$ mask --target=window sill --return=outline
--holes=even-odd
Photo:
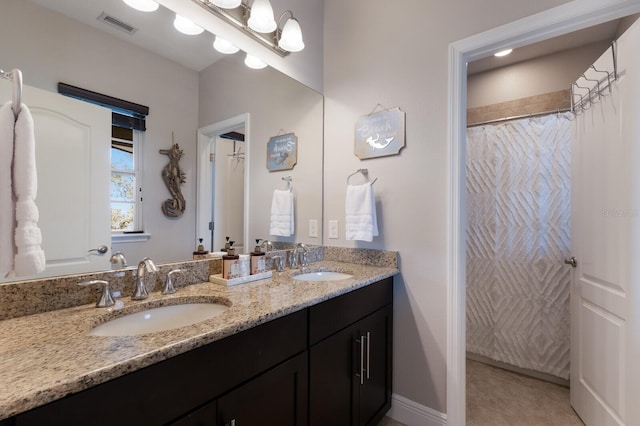
[[[147,233],[131,233],[127,234],[121,233],[116,234],[112,234],[111,239],[112,243],[117,243],[140,242],[144,242],[150,239],[151,235]]]

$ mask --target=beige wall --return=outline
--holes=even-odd
[[[291,242],[305,242],[311,244],[321,244],[320,238],[308,238],[308,219],[322,220],[322,163],[323,153],[322,136],[323,100],[322,96],[296,81],[273,69],[253,70],[243,65],[241,57],[235,55],[220,60],[200,73],[199,127],[207,126],[246,113],[250,114],[250,138],[249,142],[250,160],[248,167],[250,179],[249,232],[249,242],[257,238]],[[292,176],[296,200],[295,207],[296,235],[292,237],[270,237],[269,225],[271,202],[274,189],[283,189],[287,186],[282,180],[282,176]],[[266,167],[266,151],[269,138],[278,134],[282,130],[286,133],[295,133],[298,138],[297,165],[291,170],[270,172]]]
[[[125,243],[114,245],[112,249],[123,251],[131,264],[146,256],[150,256],[157,262],[190,259],[195,246],[194,236],[195,222],[195,171],[198,94],[198,74],[170,61],[92,28],[23,0],[3,0],[0,18],[0,66],[4,68],[21,68],[25,84],[56,92],[58,81],[149,106],[150,112],[147,121],[147,131],[144,136],[144,202],[145,232],[151,233],[151,240],[143,243]],[[171,195],[161,179],[161,171],[168,161],[166,155],[159,154],[158,149],[168,149],[172,143],[172,131],[185,154],[180,163],[186,175],[186,182],[181,188],[186,201],[186,212],[182,217],[173,219],[162,215],[161,203]]]
[[[395,279],[394,326],[394,393],[442,412],[446,412],[447,238],[448,193],[447,124],[448,47],[451,42],[564,3],[560,0],[524,1],[495,0],[476,2],[458,0],[438,3],[410,0],[390,3],[382,0],[325,0],[325,154],[326,158],[324,220],[340,219],[340,240],[328,240],[325,225],[325,244],[392,249],[399,250],[401,275]],[[360,116],[367,114],[379,103],[387,107],[400,106],[406,113],[406,147],[400,155],[360,161],[353,154],[354,124]],[[379,178],[375,185],[380,234],[372,243],[355,244],[344,240],[344,201],[346,175],[361,167],[368,167],[370,178]]]
[[[467,82],[467,107],[472,108],[504,102],[566,89],[611,45],[606,40],[563,51],[526,61],[469,76]]]

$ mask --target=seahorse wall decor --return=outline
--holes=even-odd
[[[185,182],[185,174],[180,170],[179,161],[183,154],[177,143],[167,150],[159,150],[160,154],[169,156],[169,163],[162,169],[162,178],[173,198],[165,200],[162,205],[162,210],[165,215],[171,217],[179,217],[184,213],[186,205],[185,200],[180,189],[180,185]]]

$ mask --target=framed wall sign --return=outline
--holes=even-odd
[[[355,135],[354,154],[360,159],[365,159],[398,154],[405,145],[405,113],[397,107],[377,112],[361,117],[357,122],[355,128]]]
[[[288,170],[293,168],[297,162],[297,136],[293,133],[274,136],[270,138],[267,147],[267,168],[269,171]]]

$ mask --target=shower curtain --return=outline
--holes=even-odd
[[[570,323],[569,301],[570,289],[570,269],[563,264],[563,259],[570,254],[570,165],[571,123],[565,113],[470,128],[467,132],[467,341],[467,351],[501,362],[567,379],[569,375]]]

